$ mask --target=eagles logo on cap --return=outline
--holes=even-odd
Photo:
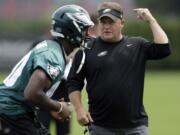
[[[103,13],[110,12],[112,10],[110,9],[106,9],[102,11]]]
[[[123,17],[123,13],[116,10],[111,9],[107,8],[108,9],[102,9],[98,11],[99,13],[99,15],[98,20],[99,20],[103,17],[108,17],[114,21],[118,21],[116,20],[124,18]]]

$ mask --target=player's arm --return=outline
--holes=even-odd
[[[46,96],[45,91],[49,88],[51,84],[51,80],[50,79],[43,70],[39,68],[34,71],[30,79],[24,92],[24,95],[27,100],[34,105],[40,108],[41,109],[49,111],[54,111],[58,112],[60,109],[62,104],[63,105],[65,109],[66,108],[64,104],[63,103],[61,104],[57,101],[53,100]]]
[[[137,8],[139,9],[134,9],[135,12],[137,12],[137,17],[149,23],[151,29],[153,34],[154,42],[154,43],[161,44],[167,44],[169,42],[168,39],[168,38],[165,32],[164,31],[153,16],[152,15],[150,11],[146,8]]]

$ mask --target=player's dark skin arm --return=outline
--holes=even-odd
[[[40,108],[41,109],[48,111],[59,111],[59,110],[61,106],[58,102],[51,99],[45,95],[45,91],[50,87],[51,83],[51,81],[46,74],[42,69],[36,69],[33,73],[24,92],[24,95],[27,100],[28,101],[34,105]]]

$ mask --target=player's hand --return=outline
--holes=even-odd
[[[64,120],[64,118],[60,116],[59,116],[58,112],[52,111],[50,113],[53,119],[54,119],[58,121],[63,122]]]
[[[51,115],[54,119],[59,121],[62,122],[66,120],[69,120],[71,117],[72,107],[70,103],[68,102],[61,101],[60,103],[59,101],[60,108],[62,108],[62,110],[60,110],[60,112],[51,111],[51,113],[50,111]]]
[[[90,113],[84,110],[86,109],[82,108],[79,108],[78,110],[77,108],[76,114],[77,112],[77,117],[78,123],[82,126],[86,125],[93,122],[93,118],[92,120]]]
[[[59,117],[61,117],[65,120],[69,120],[71,116],[72,109],[71,108],[71,103],[69,102],[65,102],[63,101],[59,103],[62,105],[62,109],[61,112],[58,113]]]
[[[148,10],[150,9],[144,8],[136,8],[138,9],[133,9],[137,14],[137,18],[141,19],[142,20],[147,22],[151,22],[155,20],[150,11]]]

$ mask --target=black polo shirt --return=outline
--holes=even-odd
[[[77,90],[82,90],[84,83],[84,79],[88,80],[87,81],[86,89],[88,93],[89,105],[89,110],[95,124],[101,126],[112,128],[130,128],[142,125],[148,125],[148,117],[145,111],[143,104],[143,95],[144,79],[146,60],[155,60],[163,58],[169,55],[170,51],[169,44],[158,44],[152,43],[140,37],[129,37],[125,36],[121,41],[112,43],[106,42],[98,38],[93,40],[88,43],[93,48],[89,50],[88,49],[84,50],[86,56],[84,65],[79,73],[76,72],[81,62],[82,58],[82,51],[78,51],[74,59],[70,73],[69,73],[67,86],[70,93]]]

